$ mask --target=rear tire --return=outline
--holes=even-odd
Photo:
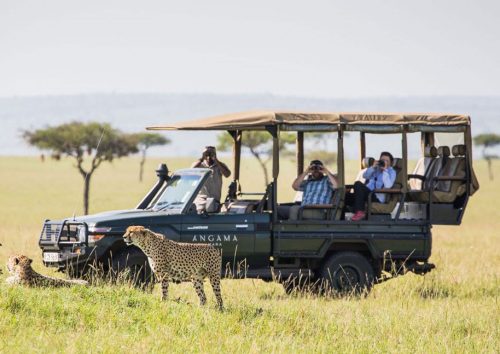
[[[361,254],[356,252],[341,252],[333,255],[326,261],[321,271],[322,285],[325,290],[331,290],[343,294],[350,294],[348,293],[360,294],[364,292],[369,292],[374,283],[374,270],[368,259]]]
[[[112,268],[113,276],[119,279],[132,284],[136,287],[146,289],[154,285],[154,276],[148,262],[148,259],[142,251],[136,248],[131,248],[125,250],[114,258],[112,262]]]

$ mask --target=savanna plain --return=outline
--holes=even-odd
[[[81,215],[83,181],[70,160],[55,161],[48,159],[43,162],[34,157],[0,157],[0,244],[0,266],[4,274],[0,276],[0,353],[31,352],[137,352],[351,352],[472,353],[477,352],[496,353],[500,351],[499,331],[500,253],[500,167],[498,160],[493,163],[497,180],[489,181],[485,162],[477,160],[474,165],[482,187],[471,199],[462,225],[458,227],[434,226],[433,231],[433,252],[431,260],[438,267],[424,277],[410,274],[379,284],[365,297],[327,298],[310,293],[286,295],[280,284],[251,279],[221,281],[226,310],[222,313],[216,310],[214,296],[207,281],[205,285],[209,306],[201,308],[194,290],[189,282],[170,286],[169,301],[160,302],[158,285],[150,294],[124,284],[114,285],[103,283],[86,288],[34,289],[7,286],[4,282],[7,273],[5,262],[10,254],[21,253],[34,259],[34,268],[41,273],[64,277],[42,266],[38,238],[44,220],[71,216],[74,212]],[[154,168],[164,159],[172,169],[188,166],[192,159],[174,158],[148,160],[145,167],[145,182],[138,182],[139,159],[127,158],[101,165],[91,180],[90,213],[108,210],[133,208],[155,181]],[[251,158],[243,161],[243,188],[248,191],[260,191],[264,188],[259,167]],[[293,163],[287,162],[281,168],[280,199],[292,198],[290,187],[294,174]],[[348,166],[348,180],[356,174],[356,162],[349,162]]]

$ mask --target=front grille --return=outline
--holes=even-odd
[[[82,223],[72,222],[68,222],[66,221],[62,223],[57,223],[45,222],[40,238],[40,243],[45,244],[57,244],[60,242],[69,242],[71,243],[80,241],[78,237],[78,227],[83,226]]]
[[[45,223],[40,237],[40,241],[46,242],[57,243],[57,240],[61,231],[62,225],[63,224],[55,224]]]

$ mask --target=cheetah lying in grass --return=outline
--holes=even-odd
[[[203,283],[204,278],[208,276],[213,290],[216,297],[219,309],[223,309],[223,303],[220,288],[220,276],[222,260],[220,251],[211,245],[205,244],[180,243],[169,240],[162,235],[153,232],[141,226],[129,226],[123,237],[127,245],[134,245],[140,248],[147,256],[151,267],[157,279],[162,285],[162,300],[167,299],[168,291],[169,281],[179,282],[191,280],[199,297],[201,305],[206,305],[206,300]]]
[[[31,267],[32,260],[24,255],[14,255],[9,257],[7,264],[7,267],[11,275],[6,280],[7,283],[13,285],[23,285],[35,287],[60,287],[76,285],[88,285],[88,282],[84,280],[68,280],[50,277],[39,274]]]

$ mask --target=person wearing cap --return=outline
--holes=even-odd
[[[303,192],[301,205],[291,206],[289,218],[293,220],[298,218],[298,212],[302,206],[326,204],[331,204],[334,190],[338,184],[337,177],[325,167],[320,160],[312,160],[306,171],[305,171],[296,178],[292,185],[294,190]],[[324,213],[320,210],[307,210],[312,214],[318,214],[316,215],[311,215],[312,218],[321,218]]]
[[[201,189],[195,201],[198,211],[203,210],[206,202],[209,198],[213,198],[218,205],[220,205],[222,186],[222,176],[229,177],[231,173],[230,169],[222,162],[218,160],[216,153],[216,148],[212,146],[206,146],[202,154],[202,157],[193,163],[192,168],[207,168],[212,170],[212,172]]]

